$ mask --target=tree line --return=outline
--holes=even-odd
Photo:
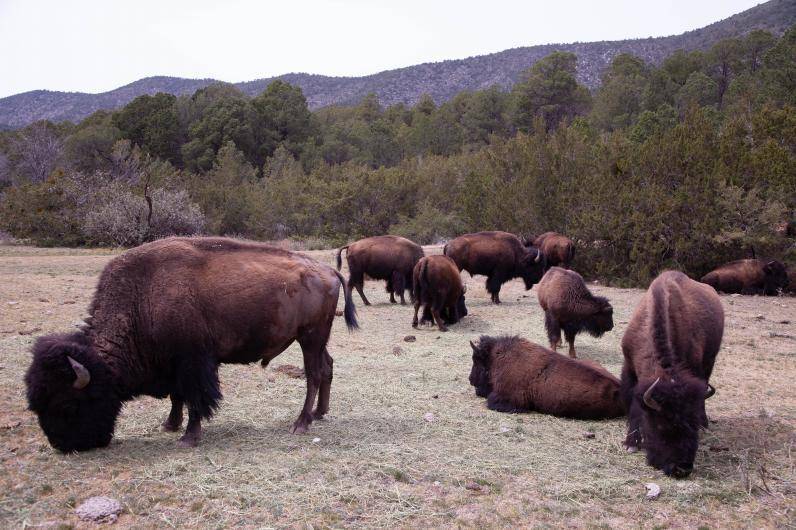
[[[217,84],[180,97],[162,93],[138,97],[116,112],[99,111],[77,124],[38,122],[19,130],[0,133],[0,231],[43,245],[133,245],[165,235],[201,233],[243,236],[263,240],[298,238],[310,246],[329,246],[364,236],[393,232],[425,244],[479,229],[501,229],[525,235],[553,229],[567,234],[579,243],[578,270],[617,282],[643,283],[666,267],[699,275],[723,261],[756,252],[796,262],[796,251],[782,230],[796,210],[796,26],[779,38],[758,29],[739,39],[720,40],[707,51],[676,52],[656,67],[628,54],[617,55],[602,76],[601,87],[592,93],[576,81],[577,56],[556,51],[534,64],[508,92],[495,87],[461,94],[440,104],[425,96],[417,104],[383,107],[373,94],[354,106],[326,107],[311,113],[300,88],[276,80],[255,98],[247,97],[231,85]]]

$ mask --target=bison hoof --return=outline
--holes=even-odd
[[[440,327],[440,331],[443,332],[447,332],[450,330],[446,327]]]
[[[412,323],[412,327],[415,328],[419,327],[418,326],[418,322],[417,321],[413,321]]]
[[[323,420],[324,417],[326,413],[326,411],[320,411],[316,409],[312,414],[314,420]]]
[[[302,422],[297,422],[290,428],[290,433],[293,434],[297,435],[304,434],[308,431],[308,425]]]
[[[178,422],[173,422],[169,420],[165,420],[161,425],[163,431],[168,432],[177,432],[180,428],[182,422],[176,423]]]

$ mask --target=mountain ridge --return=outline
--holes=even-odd
[[[598,87],[601,72],[619,53],[632,53],[652,64],[658,64],[667,56],[679,49],[689,51],[707,48],[722,38],[737,37],[756,29],[763,29],[779,35],[796,22],[796,0],[772,0],[706,26],[677,35],[623,40],[546,44],[513,48],[484,55],[413,65],[362,76],[332,76],[304,73],[290,73],[232,84],[248,95],[253,96],[263,91],[270,82],[279,79],[301,87],[311,109],[332,105],[355,104],[370,92],[375,93],[383,105],[402,103],[413,105],[425,93],[439,103],[463,90],[478,90],[494,85],[508,88],[517,80],[521,72],[546,55],[557,50],[574,52],[578,57],[578,80],[591,89]],[[0,98],[0,128],[17,128],[42,119],[53,121],[78,121],[98,110],[119,108],[140,95],[166,92],[178,95],[190,94],[211,84],[223,82],[213,79],[193,79],[165,76],[150,76],[103,93],[68,92],[37,90]]]

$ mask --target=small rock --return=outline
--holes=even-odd
[[[434,413],[428,412],[423,417],[426,422],[433,422],[435,419]]]
[[[342,310],[336,310],[335,312],[335,316],[339,317],[344,315],[342,314],[344,314]]]
[[[320,442],[322,438],[316,437],[312,439],[312,443],[316,443],[316,444]]]
[[[588,439],[594,439],[595,437],[595,433],[590,431],[587,431],[582,433],[583,438]]]
[[[77,302],[73,300],[67,300],[63,302],[62,305],[69,305],[74,304]]]
[[[501,433],[505,433],[510,431],[510,428],[509,428],[505,426],[500,426],[499,430]]]
[[[20,304],[19,303],[19,301],[11,301],[7,303],[9,304],[8,305],[12,306]]]
[[[413,335],[408,335],[403,338],[404,342],[414,342],[416,341],[416,337]]]
[[[738,297],[741,295],[738,293],[733,293],[729,295],[732,297]]]
[[[397,356],[404,354],[404,353],[403,349],[399,346],[395,346],[392,350],[392,355]]]
[[[76,515],[81,519],[86,521],[103,522],[114,522],[118,518],[118,514],[122,511],[122,505],[115,499],[103,496],[90,497],[75,509]]]
[[[440,397],[438,396],[440,395],[436,394],[432,396],[433,399],[437,399]]]
[[[786,324],[786,325],[791,323],[791,321],[789,320],[782,320],[777,323],[782,324]]]
[[[473,491],[479,491],[481,490],[481,486],[475,482],[471,481],[465,484],[465,489]]]
[[[716,452],[729,451],[729,447],[726,446],[710,445],[709,448],[710,451]]]
[[[21,330],[17,333],[20,335],[30,335],[37,332],[41,331],[41,327],[37,327],[27,330]]]
[[[764,320],[764,315],[760,314],[759,314],[754,317],[757,320]]]
[[[51,301],[50,300],[46,298],[39,298],[38,301],[43,303],[47,303]]]
[[[266,374],[266,380],[269,382],[274,382],[276,381],[276,377],[272,374],[268,374],[267,376]]]
[[[660,487],[655,483],[645,483],[646,490],[647,488],[646,498],[651,500],[656,498],[660,495],[661,491]]]

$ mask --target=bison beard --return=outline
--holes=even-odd
[[[350,291],[338,272],[304,256],[265,245],[222,238],[169,238],[132,249],[111,261],[102,273],[85,328],[78,333],[43,337],[34,344],[32,363],[26,374],[27,399],[50,443],[62,452],[81,451],[109,445],[122,403],[139,395],[171,398],[172,410],[163,425],[167,430],[179,430],[184,405],[188,410],[188,425],[180,443],[190,446],[197,445],[201,434],[201,419],[212,417],[222,397],[217,372],[219,363],[267,363],[295,341],[301,345],[307,377],[307,393],[304,406],[291,431],[299,433],[327,412],[334,364],[326,349],[341,284],[344,289],[346,323],[350,330],[358,327]]]
[[[714,389],[708,382],[721,344],[724,322],[723,310],[717,294],[709,286],[696,282],[679,272],[667,271],[654,280],[635,311],[621,344],[625,359],[621,378],[623,399],[628,409],[628,430],[625,444],[630,453],[644,447],[648,464],[671,476],[682,478],[691,473],[698,444],[699,429],[708,425],[704,401],[713,395]]]

